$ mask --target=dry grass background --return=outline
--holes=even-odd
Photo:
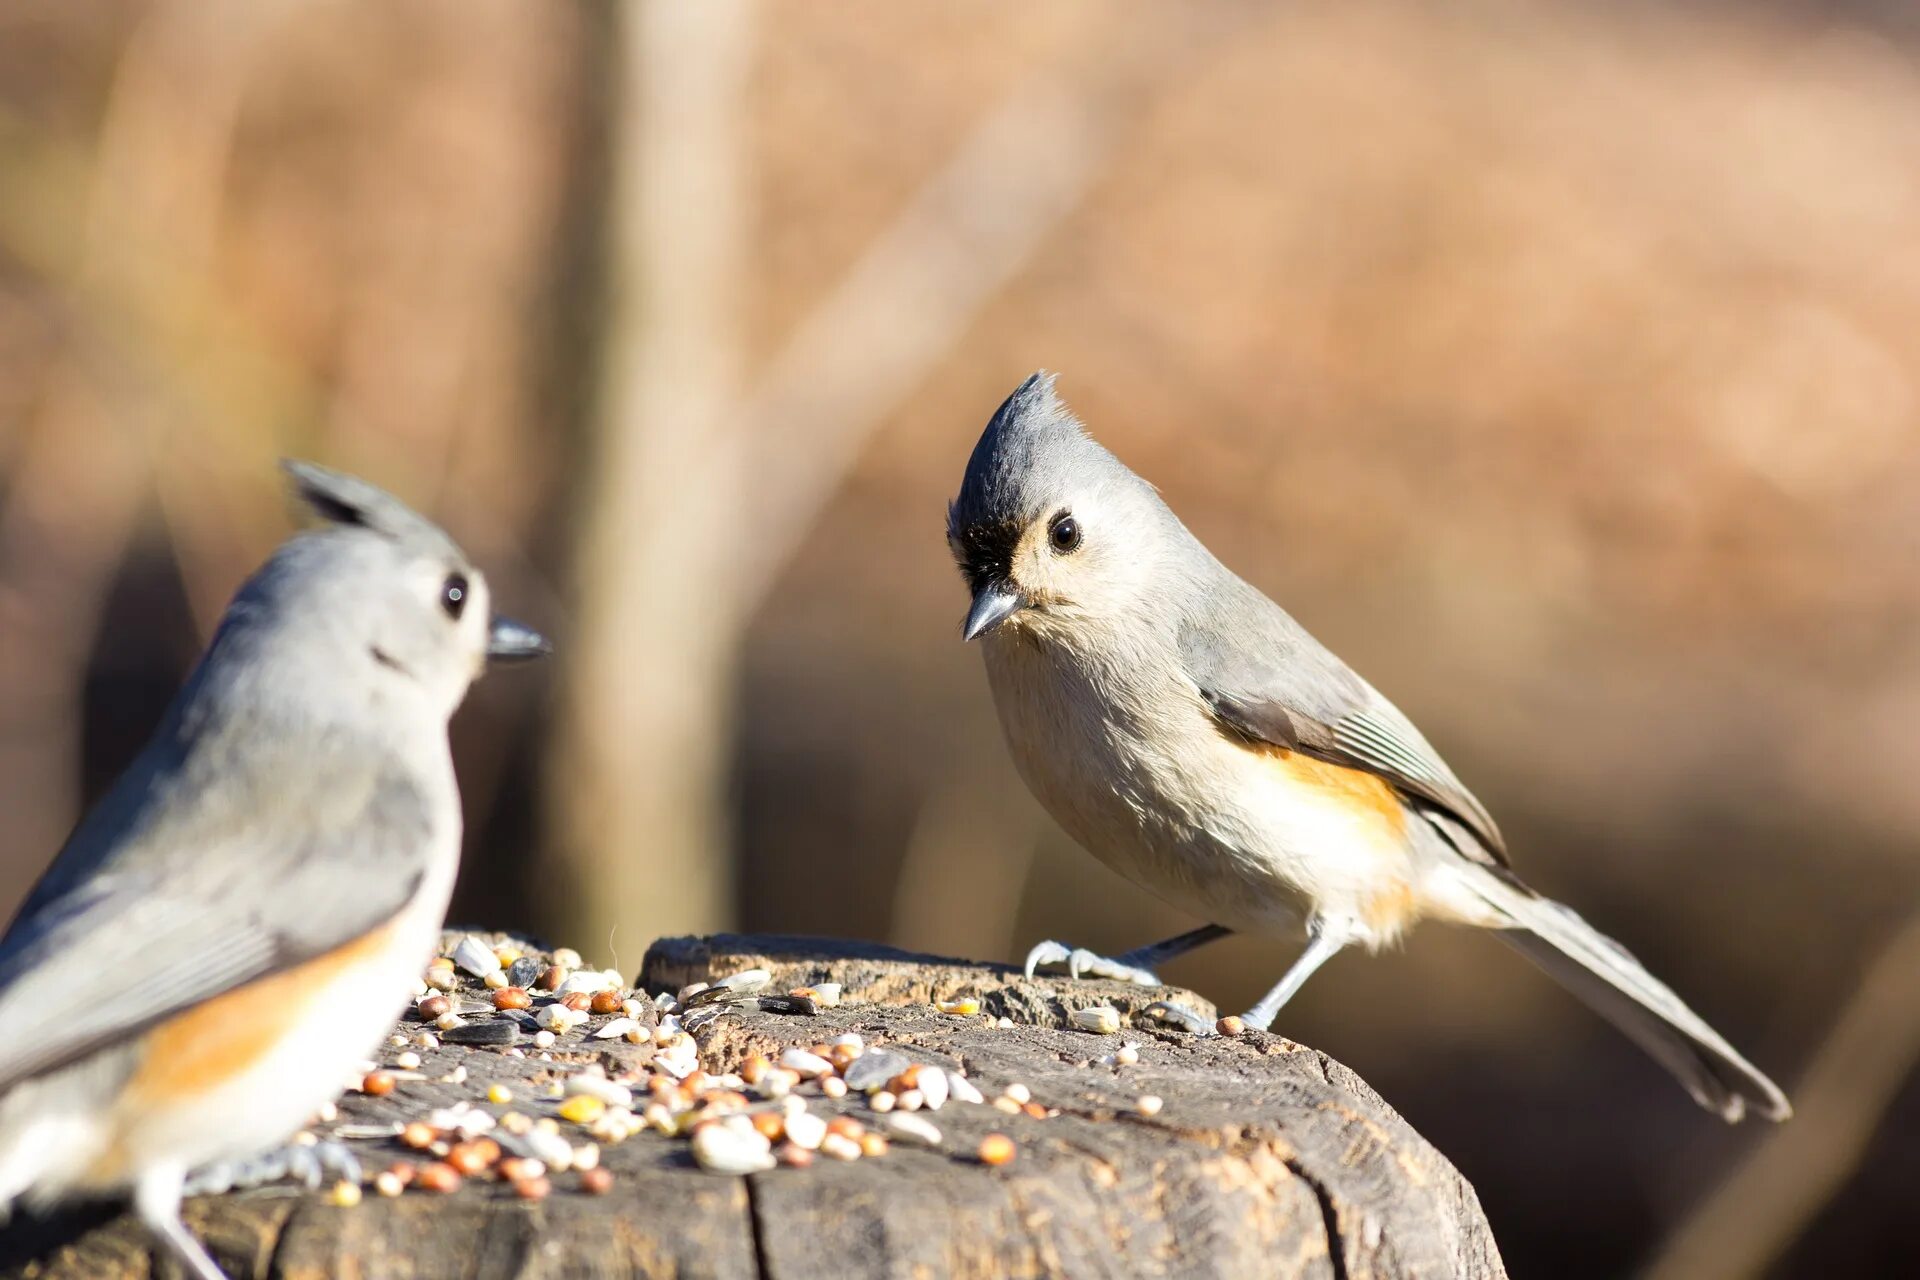
[[[555,932],[632,968],[650,932],[731,924],[884,937],[929,949],[1011,957],[1040,935],[1117,948],[1189,926],[1066,844],[1011,775],[973,655],[954,638],[964,599],[939,535],[944,504],[985,415],[1033,367],[1059,369],[1065,397],[1210,543],[1410,711],[1503,821],[1522,871],[1629,943],[1759,1061],[1792,1082],[1916,904],[1920,763],[1920,30],[1899,6],[1367,5],[1094,7],[715,4],[706,15],[506,1],[152,4],[0,5],[0,899],[13,900],[149,728],[232,586],[286,529],[271,458],[293,451],[359,470],[436,513],[491,572],[499,596],[594,660],[484,682],[455,730],[472,831],[461,913]],[[1355,1064],[1474,1179],[1516,1274],[1614,1275],[1642,1264],[1765,1134],[1719,1131],[1628,1046],[1491,942],[1429,931],[1399,955],[1330,965],[1288,1012],[1286,1030]],[[1808,1143],[1784,1176],[1819,1193],[1729,1216],[1694,1274],[1873,1274],[1901,1246],[1920,1105],[1903,1061],[1849,1064],[1899,1047],[1920,988],[1894,971],[1834,1070],[1833,1098],[1887,1094],[1886,1111],[1796,1121]],[[1232,939],[1172,970],[1227,1005],[1247,1001],[1284,966],[1292,946]]]

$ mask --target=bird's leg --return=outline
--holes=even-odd
[[[285,1180],[297,1181],[310,1189],[318,1188],[331,1175],[334,1179],[358,1184],[364,1180],[364,1172],[358,1159],[346,1144],[338,1141],[326,1140],[302,1145],[289,1144],[246,1159],[219,1162],[196,1169],[186,1183],[186,1194],[222,1194],[230,1190],[256,1187]]]
[[[1129,951],[1116,959],[1109,959],[1083,948],[1071,948],[1057,941],[1045,941],[1032,948],[1025,960],[1025,975],[1031,979],[1039,966],[1065,964],[1071,977],[1091,976],[1152,986],[1163,985],[1153,971],[1158,965],[1231,933],[1226,927],[1208,924],[1174,937]]]
[[[1269,1029],[1277,1013],[1316,970],[1346,946],[1350,940],[1348,931],[1329,927],[1322,921],[1311,926],[1308,946],[1279,982],[1242,1016],[1242,1021],[1249,1027],[1264,1031]]]
[[[137,1216],[196,1280],[228,1280],[227,1276],[203,1247],[184,1226],[179,1214],[184,1182],[184,1169],[166,1166],[147,1170],[134,1186],[133,1201]]]

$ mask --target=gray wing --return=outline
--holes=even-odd
[[[1210,592],[1194,617],[1181,628],[1178,645],[1188,673],[1216,718],[1233,734],[1378,775],[1398,790],[1419,809],[1433,809],[1467,830],[1497,866],[1507,866],[1504,841],[1493,819],[1413,725],[1395,707],[1256,589],[1235,578],[1231,585]]]
[[[418,787],[390,760],[357,744],[323,741],[281,751],[151,748],[75,833],[0,944],[0,1091],[126,1038],[180,1010],[318,956],[366,934],[396,914],[417,892],[431,854],[432,812]]]

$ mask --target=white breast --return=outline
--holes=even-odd
[[[1077,842],[1109,867],[1171,904],[1214,923],[1253,933],[1290,931],[1316,911],[1364,918],[1369,907],[1411,876],[1410,855],[1392,828],[1345,796],[1309,784],[1262,753],[1222,734],[1195,689],[1158,655],[1134,654],[1130,660],[1090,661],[1020,635],[995,633],[985,649],[989,681],[1016,766],[1038,799]],[[1143,673],[1165,670],[1158,681]]]

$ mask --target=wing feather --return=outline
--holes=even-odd
[[[361,744],[324,740],[297,752],[229,750],[214,742],[186,751],[151,748],[68,843],[0,944],[0,1091],[123,1039],[197,1003],[309,960],[364,935],[395,915],[416,893],[430,858],[432,812],[423,794],[390,758]]]
[[[1180,630],[1179,648],[1188,673],[1214,717],[1235,735],[1374,774],[1391,783],[1414,807],[1438,809],[1472,834],[1481,854],[1498,866],[1507,866],[1504,841],[1492,817],[1403,714],[1261,593],[1235,579],[1236,589],[1209,594],[1207,610]]]

